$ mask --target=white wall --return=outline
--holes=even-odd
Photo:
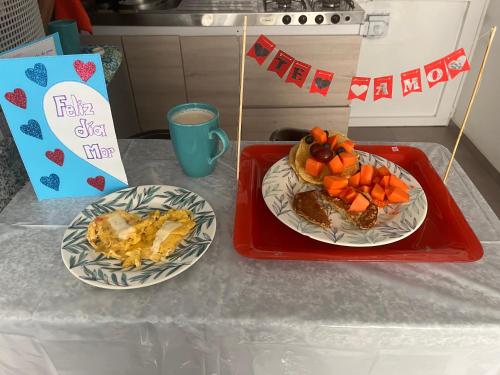
[[[469,118],[469,122],[465,130],[465,134],[496,168],[500,172],[500,29],[495,39],[484,74],[482,83],[473,108]],[[478,41],[472,61],[471,68],[458,101],[456,110],[453,116],[453,121],[460,126],[462,122],[485,51],[490,29],[493,25],[500,25],[500,1],[492,0],[486,14],[482,30],[482,37]]]

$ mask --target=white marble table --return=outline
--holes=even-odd
[[[213,375],[323,374],[390,375],[397,374],[490,375],[500,372],[500,222],[460,167],[455,164],[449,179],[449,189],[484,246],[484,256],[479,262],[446,264],[398,263],[349,263],[257,261],[241,257],[232,248],[235,190],[235,153],[234,148],[221,159],[214,173],[207,178],[191,179],[181,173],[169,141],[136,140],[121,142],[122,154],[130,184],[165,184],[181,186],[194,191],[206,198],[216,210],[218,227],[214,243],[198,263],[176,278],[144,289],[119,291],[97,289],[79,281],[66,270],[60,256],[60,243],[65,229],[75,215],[93,199],[85,198],[37,202],[29,183],[20,191],[0,215],[0,374],[196,374]],[[449,153],[444,147],[434,144],[413,144],[424,150],[440,174],[444,170]]]

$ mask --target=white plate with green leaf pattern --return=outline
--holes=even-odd
[[[320,188],[317,186],[301,182],[289,164],[287,156],[281,159],[270,168],[263,179],[262,188],[263,197],[269,209],[279,220],[294,230],[316,240],[337,245],[356,247],[364,247],[388,244],[398,241],[408,236],[418,229],[425,219],[427,211],[427,201],[424,191],[416,179],[407,171],[393,162],[376,155],[361,151],[356,151],[359,155],[361,164],[371,164],[377,167],[386,166],[390,172],[403,180],[409,187],[410,202],[403,204],[392,204],[380,209],[377,222],[373,228],[363,231],[345,220],[337,213],[329,215],[333,225],[326,229],[311,223],[296,214],[292,207],[294,195],[301,192]]]
[[[97,287],[109,289],[130,289],[144,287],[156,284],[176,276],[191,267],[206,251],[214,238],[216,230],[216,219],[214,211],[208,202],[197,194],[183,188],[163,185],[148,185],[128,188],[109,194],[86,207],[71,223],[65,233],[61,247],[61,253],[65,265],[71,273],[81,281]],[[120,260],[107,258],[101,253],[96,252],[87,241],[87,226],[96,216],[120,209],[135,213],[142,217],[151,211],[156,210],[166,211],[171,208],[190,210],[193,214],[196,224],[193,230],[178,246],[174,252],[163,261],[157,263],[143,259],[141,268],[122,268]]]

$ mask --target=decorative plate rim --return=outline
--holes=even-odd
[[[289,207],[287,211],[284,207],[288,205],[288,202],[280,202],[281,208],[278,213],[274,211],[273,206],[276,201],[276,194],[272,195],[266,194],[266,189],[271,184],[270,180],[273,173],[279,172],[283,174],[287,173],[295,179],[299,185],[295,192],[304,191],[304,187],[313,187],[318,186],[299,181],[297,176],[289,164],[287,155],[276,162],[269,168],[264,177],[262,183],[262,195],[268,209],[284,224],[293,230],[301,234],[318,241],[341,246],[358,247],[369,247],[385,245],[399,241],[407,237],[416,231],[422,224],[427,216],[428,204],[424,190],[416,179],[407,170],[395,163],[383,157],[360,150],[356,150],[361,159],[375,159],[375,165],[386,165],[392,172],[397,170],[397,174],[408,182],[414,187],[410,190],[410,194],[414,197],[409,203],[395,206],[396,210],[401,207],[407,207],[411,204],[416,204],[417,199],[423,206],[422,211],[410,229],[406,230],[396,237],[390,237],[383,240],[376,240],[373,242],[356,242],[343,240],[348,238],[346,230],[351,224],[347,224],[342,228],[338,228],[324,229],[307,221],[295,213],[295,211]],[[374,230],[381,230],[381,227],[376,227],[366,230],[348,228],[360,234],[374,234]],[[306,228],[312,228],[313,232],[301,230],[301,227]],[[284,167],[280,170],[276,172],[273,171],[280,166]],[[273,184],[282,187],[278,181]],[[289,187],[294,183],[289,181]],[[284,197],[288,192],[283,192]],[[285,176],[280,179],[285,180]],[[368,235],[363,236],[368,239]],[[388,211],[382,211],[383,214]],[[295,224],[290,221],[295,221]]]
[[[139,185],[125,188],[101,197],[88,205],[74,218],[65,230],[61,244],[61,255],[64,265],[73,276],[86,284],[105,289],[118,290],[125,290],[141,288],[157,284],[172,278],[192,267],[206,252],[215,238],[216,230],[216,216],[212,206],[200,195],[186,188],[169,185]],[[128,210],[143,213],[160,208],[150,202],[155,199],[164,198],[162,209],[170,207],[177,208],[187,208],[175,203],[169,204],[165,197],[160,195],[170,192],[175,192],[187,194],[188,200],[194,208],[193,214],[195,219],[201,219],[190,234],[179,244],[177,250],[162,262],[156,262],[146,261],[146,266],[140,269],[126,268],[120,268],[119,260],[105,257],[94,250],[86,239],[87,226],[85,222],[96,216],[113,210],[113,201],[106,205],[106,201],[120,195],[129,202],[133,202],[140,193],[149,192],[153,194],[150,199],[148,196],[146,205],[142,205],[139,198],[139,206]],[[76,272],[83,267],[71,265],[70,256],[78,254],[74,252],[80,250],[78,262],[85,261],[90,254],[90,262],[104,261],[116,268],[109,275],[104,273],[102,265],[95,268],[90,272],[101,272],[106,282],[101,282],[83,277],[86,271]],[[201,246],[201,250],[195,251],[196,254],[183,255],[190,261],[183,263],[169,262],[168,258],[176,255],[179,249],[189,249],[198,243],[185,244],[192,238],[200,239],[200,234],[204,241]],[[145,270],[156,267],[161,267],[158,275],[147,277],[145,281],[127,280],[129,273],[134,273],[136,277]],[[73,236],[76,232],[80,241],[73,245],[74,249],[68,250],[65,242],[69,236]],[[169,264],[173,264],[177,268],[171,272],[164,272]],[[121,279],[118,281],[115,271],[122,274]],[[86,211],[89,216],[82,221],[82,216]],[[117,284],[108,283],[109,277]],[[82,256],[86,251],[86,255],[82,259]],[[124,281],[124,285],[118,285]],[[84,240],[80,237],[84,235]]]

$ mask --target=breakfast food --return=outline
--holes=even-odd
[[[312,129],[310,134],[305,137],[289,151],[289,161],[291,166],[298,176],[301,181],[317,185],[322,185],[324,177],[328,175],[345,176],[349,176],[355,173],[359,168],[359,158],[354,149],[354,143],[346,137],[340,133],[331,132],[325,131],[318,127]]]
[[[329,218],[329,213],[333,211],[338,212],[347,220],[361,229],[369,229],[375,225],[378,217],[378,210],[377,206],[361,195],[357,195],[353,202],[349,203],[341,198],[336,197],[332,197],[324,190],[312,190],[299,193],[294,196],[293,206],[295,210],[300,216],[314,224],[327,228],[331,226],[331,222]]]
[[[378,216],[378,208],[389,204],[404,203],[409,201],[409,188],[403,180],[389,171],[388,167],[368,164],[361,165],[353,142],[342,134],[327,131],[315,126],[312,131],[290,150],[288,157],[288,161],[300,180],[307,183],[322,186],[322,190],[312,190],[298,193],[294,196],[293,207],[298,215],[315,224],[326,228],[332,225],[328,215],[333,211],[338,212],[343,218],[361,229],[369,229],[376,224]]]
[[[102,252],[105,256],[121,260],[123,267],[135,266],[139,268],[142,259],[148,259],[156,262],[161,260],[172,253],[181,240],[187,236],[195,225],[191,212],[187,210],[178,210],[172,209],[163,213],[157,210],[142,219],[137,215],[121,210],[98,216],[88,225],[87,238],[92,247],[98,252]]]

